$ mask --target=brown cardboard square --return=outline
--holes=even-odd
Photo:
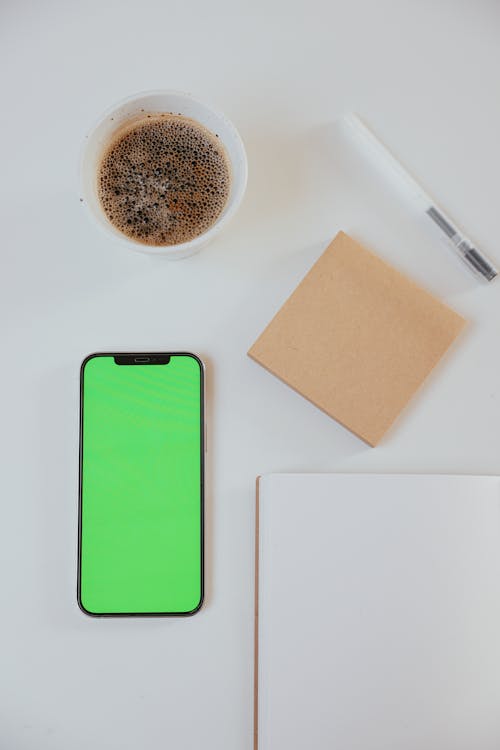
[[[340,231],[248,352],[249,356],[369,444],[375,446],[466,324],[463,318],[388,264]]]

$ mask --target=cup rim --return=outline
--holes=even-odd
[[[187,257],[187,254],[193,254],[221,231],[233,217],[240,206],[246,190],[248,179],[248,160],[244,143],[234,123],[220,110],[197,96],[185,91],[173,89],[153,89],[140,91],[125,97],[108,106],[87,130],[81,147],[79,165],[79,182],[83,202],[94,223],[106,234],[130,249],[146,254],[179,257]],[[208,110],[226,125],[230,130],[240,156],[242,174],[236,191],[226,212],[222,214],[210,228],[201,234],[189,241],[172,245],[148,245],[137,242],[114,228],[104,215],[101,221],[89,204],[87,191],[84,178],[84,167],[89,140],[95,130],[117,110],[127,104],[148,97],[163,95],[178,96],[200,105]]]

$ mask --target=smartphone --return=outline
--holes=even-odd
[[[84,613],[95,616],[157,616],[192,615],[200,609],[203,600],[204,484],[204,370],[201,360],[194,353],[102,353],[89,355],[82,364],[80,382],[80,467],[77,599]]]

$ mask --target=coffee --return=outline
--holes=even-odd
[[[102,158],[98,173],[98,193],[102,208],[109,221],[120,231],[130,238],[146,245],[163,246],[188,242],[206,231],[216,222],[228,200],[231,182],[229,162],[222,144],[217,137],[199,123],[180,115],[162,114],[142,115],[127,123],[115,133]]]

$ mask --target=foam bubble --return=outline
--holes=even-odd
[[[171,114],[151,114],[143,116],[119,131],[103,155],[98,174],[98,193],[105,215],[115,227],[129,237],[144,244],[158,246],[178,244],[189,241],[203,233],[213,225],[221,213],[229,197],[230,185],[230,170],[228,160],[220,140],[200,124],[182,116]]]

